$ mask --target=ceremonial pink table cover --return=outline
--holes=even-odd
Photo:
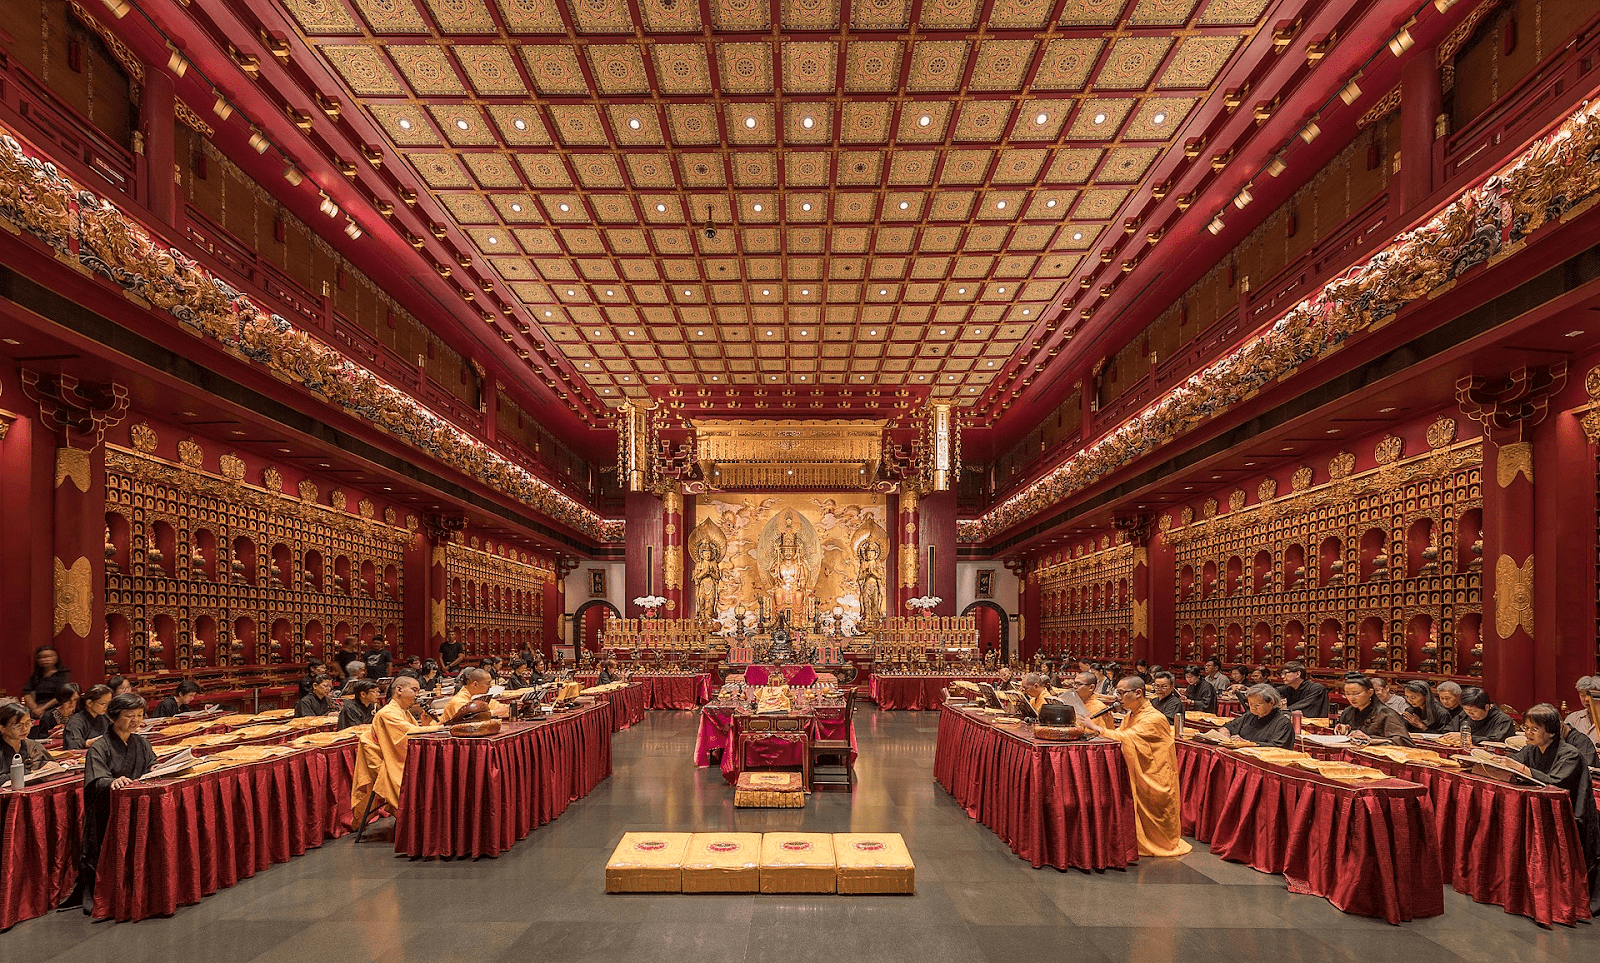
[[[1267,764],[1215,746],[1179,741],[1178,748],[1184,834],[1209,844],[1214,856],[1285,877],[1291,892],[1320,895],[1345,912],[1398,923],[1444,913],[1443,894],[1432,803],[1424,786],[1398,779],[1356,784],[1341,783],[1307,771]]]
[[[1139,859],[1130,782],[1119,746],[1108,741],[1045,745],[1022,735],[993,727],[978,717],[956,709],[941,707],[934,765],[936,779],[972,817],[995,832],[1019,856],[1037,868],[1048,865],[1060,869],[1100,870],[1126,866]]]
[[[741,770],[733,748],[744,723],[750,716],[749,711],[739,712],[729,704],[712,704],[701,708],[695,751],[695,765],[702,768],[712,766],[711,753],[715,750],[723,750],[720,768],[729,783],[736,783]],[[848,740],[851,747],[850,761],[853,765],[858,755],[855,728],[852,720],[847,731],[843,718],[819,717],[813,713],[807,720],[806,731],[812,740]],[[753,766],[765,767],[800,766],[802,750],[798,744],[784,744],[774,741],[762,746],[752,747],[750,760]]]
[[[880,709],[931,710],[938,709],[944,701],[944,692],[955,680],[994,683],[998,676],[942,675],[883,675],[873,674],[869,681],[869,695]]]
[[[112,793],[112,807],[97,873],[93,916],[128,921],[169,914],[218,890],[230,887],[260,870],[321,845],[339,820],[331,773],[340,766],[329,760],[354,754],[353,742],[316,749],[183,779],[142,783]],[[348,812],[349,784],[345,781],[343,809]]]
[[[1399,763],[1351,751],[1346,758],[1424,786],[1432,797],[1439,861],[1444,881],[1479,902],[1502,906],[1510,913],[1529,917],[1543,925],[1569,924],[1590,918],[1586,864],[1567,792],[1557,787],[1511,785],[1457,771]]]
[[[395,851],[413,857],[464,857],[495,856],[509,849],[538,826],[553,820],[612,773],[612,706],[598,704],[539,723],[508,723],[497,736],[458,739],[439,732],[410,738],[396,829]]]
[[[17,792],[0,791],[0,871],[0,930],[8,929],[20,921],[47,914],[72,891],[76,883],[82,822],[82,776],[73,775]]]
[[[597,698],[611,705],[613,710],[612,719],[613,731],[622,731],[644,720],[646,713],[646,686],[635,681],[620,689],[598,694]]]

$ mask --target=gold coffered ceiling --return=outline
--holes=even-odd
[[[1269,0],[994,0],[981,26],[982,0],[805,0],[327,0],[283,0],[304,36],[475,246],[477,258],[539,321],[546,339],[605,400],[698,386],[906,388],[971,403],[1001,374],[1096,240],[1106,234],[1138,183],[1160,167],[1184,122],[1262,23]]]

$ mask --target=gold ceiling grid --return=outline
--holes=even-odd
[[[662,0],[446,0],[282,0],[308,44],[345,83],[510,292],[530,310],[548,340],[605,401],[692,387],[890,386],[969,404],[982,397],[1137,186],[1174,149],[1185,119],[1259,27],[1268,0],[996,0],[981,26],[982,0],[922,0],[918,23],[909,24],[911,0],[856,0],[842,19],[839,0],[708,0]]]

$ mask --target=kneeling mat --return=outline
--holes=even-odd
[[[836,889],[836,862],[831,834],[770,832],[763,835],[762,843],[760,891],[765,894],[792,893],[834,893]]]
[[[606,893],[677,893],[682,891],[683,861],[692,837],[690,833],[657,833],[627,832],[613,853],[605,870]]]
[[[695,833],[690,841],[683,863],[682,893],[758,893],[760,886],[761,833]]]
[[[841,894],[913,894],[915,890],[914,864],[900,833],[843,833],[834,835],[834,848],[837,865],[837,891]]]

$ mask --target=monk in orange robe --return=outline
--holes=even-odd
[[[420,725],[412,717],[410,711],[420,692],[419,682],[411,676],[400,676],[394,680],[390,701],[375,713],[370,730],[360,737],[356,766],[353,775],[351,803],[356,820],[360,820],[370,797],[375,794],[392,809],[397,809],[404,776],[408,739],[413,733],[436,731],[443,727],[436,725]]]
[[[1087,720],[1081,725],[1084,731],[1119,742],[1129,772],[1134,802],[1136,836],[1141,856],[1178,857],[1189,853],[1192,847],[1181,835],[1180,789],[1173,731],[1165,717],[1146,697],[1143,679],[1130,675],[1116,684],[1116,696],[1126,713],[1119,728],[1107,729]]]

